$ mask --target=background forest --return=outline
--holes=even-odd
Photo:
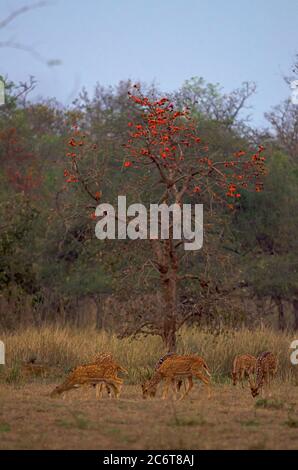
[[[97,85],[91,97],[84,89],[70,107],[64,107],[54,100],[30,101],[30,92],[35,86],[34,78],[25,84],[16,85],[3,77],[6,87],[6,104],[0,108],[0,325],[2,329],[14,329],[21,325],[70,324],[78,326],[89,325],[115,331],[119,336],[153,332],[145,326],[163,314],[158,279],[143,240],[99,241],[94,234],[95,223],[93,215],[97,203],[92,204],[78,185],[68,182],[65,173],[71,126],[78,119],[94,148],[92,155],[86,155],[83,164],[85,180],[95,182],[101,202],[114,202],[119,194],[126,194],[128,200],[136,202],[141,200],[154,201],[158,191],[149,180],[142,179],[142,188],[136,184],[136,175],[123,166],[130,122],[137,112],[127,95],[133,83],[124,80],[115,87],[104,87]],[[255,129],[250,124],[248,113],[249,100],[255,92],[254,84],[244,83],[230,94],[223,94],[219,86],[204,82],[203,78],[192,77],[174,93],[164,94],[153,85],[142,84],[142,89],[158,98],[166,95],[179,109],[188,106],[202,141],[208,144],[210,154],[224,158],[239,150],[252,151],[260,144],[265,147],[267,174],[261,194],[243,190],[232,211],[223,206],[204,205],[205,228],[203,249],[184,256],[181,266],[194,276],[180,284],[177,308],[184,312],[185,324],[210,325],[214,328],[270,323],[279,328],[298,328],[298,260],[297,239],[298,217],[296,207],[298,191],[298,108],[288,99],[266,113],[267,129]]]

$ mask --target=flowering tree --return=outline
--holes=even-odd
[[[203,202],[212,207],[225,203],[230,210],[235,210],[235,203],[241,196],[241,190],[263,191],[262,177],[265,173],[265,158],[262,154],[264,147],[260,146],[252,156],[241,150],[233,154],[229,160],[223,160],[218,156],[209,156],[208,147],[197,134],[195,124],[188,109],[179,110],[166,98],[155,100],[143,95],[138,85],[134,85],[134,92],[129,92],[129,98],[136,108],[135,118],[129,122],[129,140],[123,145],[126,155],[122,165],[124,171],[134,169],[134,175],[138,170],[156,186],[160,204],[164,203],[168,205],[177,204],[183,209],[183,203]],[[158,318],[140,323],[139,327],[140,331],[160,334],[167,349],[176,350],[176,333],[189,317],[185,315],[181,317],[177,307],[178,288],[181,281],[197,277],[190,273],[181,273],[184,240],[175,240],[170,230],[168,239],[155,238],[150,240],[151,252],[151,261],[158,273],[163,301],[163,310]],[[80,149],[85,145],[79,130],[75,127],[75,134],[69,142],[71,162],[71,170],[66,170],[65,175],[68,182],[78,182],[95,201],[102,196],[100,190],[92,191],[88,185],[89,179],[83,176],[79,169]]]

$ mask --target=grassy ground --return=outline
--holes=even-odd
[[[40,330],[32,329],[1,335],[6,347],[6,365],[0,368],[0,449],[298,449],[298,366],[291,365],[289,346],[296,337],[289,333],[280,334],[268,329],[228,331],[216,335],[193,328],[182,330],[178,343],[178,350],[182,353],[197,353],[204,357],[212,372],[213,380],[213,397],[208,400],[204,386],[197,384],[186,399],[180,402],[159,399],[142,400],[140,383],[150,376],[157,359],[165,352],[159,339],[154,337],[138,340],[119,340],[115,335],[87,330],[44,328]],[[112,352],[115,357],[129,371],[120,400],[110,400],[106,397],[96,402],[94,390],[74,390],[68,394],[66,400],[49,398],[49,394],[56,384],[61,382],[71,367],[91,360],[100,351]],[[280,364],[277,377],[272,389],[272,397],[264,401],[252,398],[248,388],[232,387],[230,376],[234,354],[245,353],[259,354],[263,350],[270,350],[278,355]],[[49,365],[51,369],[50,376],[45,379],[21,378],[20,373],[20,363],[34,354],[38,361]]]
[[[147,400],[141,399],[140,386],[126,385],[119,400],[104,398],[99,401],[95,401],[94,390],[75,390],[69,393],[66,399],[51,399],[48,395],[55,384],[30,383],[23,386],[15,386],[4,384],[0,385],[0,449],[298,449],[298,400],[297,387],[287,384],[274,384],[272,391],[272,398],[265,400],[255,400],[250,396],[248,388],[234,387],[229,384],[215,384],[212,398],[208,399],[207,394],[203,387],[198,385],[193,389],[189,397],[180,402],[169,400],[163,401],[158,398]]]

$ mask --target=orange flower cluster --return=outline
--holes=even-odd
[[[129,92],[129,99],[141,107],[142,111],[142,123],[134,123],[130,121],[127,126],[130,128],[128,142],[123,145],[128,151],[129,159],[124,166],[129,167],[134,163],[139,162],[144,158],[156,159],[165,167],[175,167],[178,161],[184,159],[183,149],[192,147],[193,143],[200,144],[201,140],[195,133],[195,127],[190,118],[188,109],[181,111],[175,111],[172,103],[165,97],[155,101],[141,95],[137,96]]]
[[[78,183],[80,179],[79,180],[77,165],[78,161],[82,158],[85,149],[87,151],[90,150],[94,151],[97,149],[97,145],[95,144],[88,145],[86,141],[86,136],[79,128],[78,124],[72,124],[72,136],[68,139],[67,146],[66,156],[71,158],[71,171],[65,169],[64,174],[66,183]]]
[[[74,175],[69,173],[69,172],[66,168],[64,171],[64,177],[66,178],[66,182],[69,183],[76,183],[80,180]]]
[[[98,181],[90,181],[90,172],[86,171],[81,163],[90,153],[98,152],[98,145],[89,141],[88,136],[81,130],[77,124],[73,124],[72,127],[72,133],[67,142],[67,147],[66,156],[70,157],[69,168],[64,170],[65,183],[80,183],[82,187],[91,198],[98,203],[102,196],[102,192],[98,190],[99,186]],[[87,214],[92,220],[96,219],[95,213]],[[66,185],[63,189],[67,189]]]
[[[247,155],[245,151],[241,150],[233,154],[229,160],[216,162],[205,154],[209,152],[209,146],[204,144],[196,133],[196,126],[190,115],[188,107],[182,111],[175,110],[173,104],[166,97],[153,101],[141,94],[139,86],[134,86],[137,94],[128,93],[129,99],[134,102],[141,112],[139,122],[129,122],[129,140],[123,145],[127,152],[128,157],[124,164],[125,167],[137,166],[150,160],[158,167],[175,174],[191,172],[191,179],[195,184],[191,192],[196,193],[204,191],[207,187],[210,192],[210,182],[212,178],[212,190],[214,198],[221,198],[220,194],[225,195],[229,198],[237,199],[241,197],[240,189],[253,189],[258,192],[262,190],[263,186],[260,179],[266,174],[265,165],[265,158],[261,154],[266,149],[260,144],[257,152],[251,156]],[[200,185],[196,185],[196,177],[200,180]],[[220,189],[220,191],[215,190],[215,186]]]

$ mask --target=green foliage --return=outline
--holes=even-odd
[[[99,296],[104,293],[119,293],[123,300],[148,292],[156,291],[158,274],[149,257],[150,249],[149,242],[111,241],[101,242],[94,237],[95,223],[90,217],[96,206],[77,185],[65,184],[63,170],[67,165],[66,142],[70,134],[70,126],[76,119],[92,143],[97,144],[97,151],[80,161],[81,169],[88,182],[94,183],[93,189],[102,191],[103,201],[115,204],[118,194],[126,194],[128,203],[137,202],[148,204],[159,199],[161,191],[149,166],[142,169],[126,171],[122,167],[124,152],[122,145],[128,138],[128,122],[136,120],[138,112],[127,97],[131,81],[121,81],[118,86],[105,88],[97,85],[92,97],[84,89],[71,109],[66,109],[54,100],[42,100],[31,104],[25,90],[6,80],[6,104],[0,108],[0,294],[9,303],[16,298],[21,307],[28,300],[34,310],[45,307],[45,318],[62,303],[90,296]],[[219,296],[220,307],[213,308],[213,315],[221,322],[243,321],[241,312],[224,308],[223,303],[229,296],[228,292],[242,280],[259,296],[277,296],[291,300],[298,292],[297,239],[298,217],[296,207],[298,192],[298,167],[292,152],[290,157],[277,139],[271,136],[266,151],[268,170],[264,192],[256,194],[243,191],[235,212],[216,206],[216,217],[207,197],[198,195],[194,202],[203,202],[206,231],[203,250],[183,256],[182,269],[207,282],[208,288],[195,280],[186,279],[182,284],[182,294],[186,297],[197,297],[207,313],[210,303],[219,295],[218,286],[228,294]],[[180,107],[189,106],[201,137],[209,146],[212,156],[220,161],[237,150],[251,151],[255,147],[244,111],[248,100],[254,91],[254,85],[246,83],[232,93],[224,93],[218,84],[208,84],[202,78],[194,77],[184,83],[180,90],[171,94],[171,99]],[[145,92],[157,96],[161,96],[158,89],[144,86]]]
[[[233,220],[235,227],[235,241],[240,252],[245,254],[242,265],[246,281],[252,286],[255,293],[260,296],[279,296],[285,299],[291,299],[298,291],[298,239],[296,234],[298,226],[298,214],[296,208],[296,202],[298,198],[298,187],[297,168],[292,164],[287,156],[277,152],[268,157],[268,175],[265,182],[265,191],[260,194],[244,194],[239,203],[239,209]]]

